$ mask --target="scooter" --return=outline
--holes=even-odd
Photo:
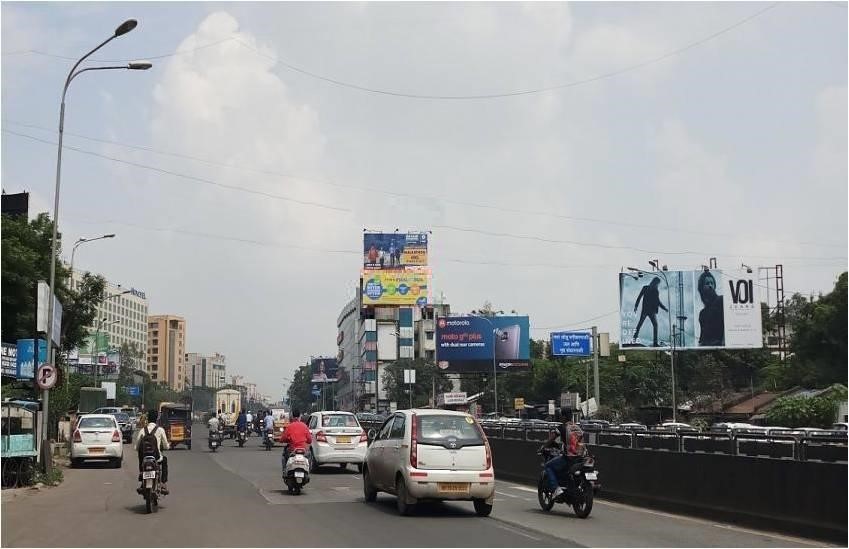
[[[264,443],[266,451],[270,451],[273,448],[274,444],[273,434],[273,430],[268,430],[264,435]]]
[[[208,441],[208,445],[210,449],[215,453],[217,449],[221,444],[222,437],[220,432],[214,431],[210,431]]]
[[[239,431],[237,437],[237,442],[239,446],[239,447],[243,447],[246,441],[247,436],[246,432],[244,429],[240,430]]]
[[[286,462],[283,473],[283,478],[289,493],[295,495],[300,495],[303,487],[309,483],[309,461],[305,454],[305,450],[297,449],[291,454]]]
[[[141,493],[145,499],[146,505],[146,512],[149,514],[158,510],[158,499],[164,495],[161,491],[160,482],[161,469],[159,464],[155,457],[151,456],[144,456],[142,464],[142,471],[141,475],[142,479]]]

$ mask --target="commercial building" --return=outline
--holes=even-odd
[[[171,315],[150,315],[148,319],[148,339],[147,358],[148,370],[152,381],[167,385],[177,391],[182,391],[189,380],[189,373],[185,363],[186,329],[186,323],[183,317]]]
[[[98,351],[105,352],[109,349],[117,349],[125,344],[135,347],[142,357],[147,356],[148,338],[148,301],[144,292],[133,288],[126,288],[119,284],[107,281],[105,287],[105,299],[97,306],[94,325],[88,327],[93,342],[94,336],[98,335]],[[91,364],[90,357],[92,352],[91,342],[79,351],[79,364]],[[85,272],[74,270],[71,281],[71,288],[75,290],[79,289]],[[145,364],[143,360],[137,367],[144,368]]]
[[[188,353],[186,356],[186,367],[189,374],[189,382],[191,387],[213,388],[217,389],[226,385],[226,357],[218,353],[210,355],[205,355],[197,353]]]

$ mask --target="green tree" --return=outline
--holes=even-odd
[[[836,399],[822,396],[814,397],[795,396],[797,397],[785,397],[780,399],[767,411],[766,416],[767,424],[792,428],[801,427],[816,427],[825,428],[830,427],[834,420],[838,405]]]
[[[451,381],[437,368],[435,364],[424,359],[401,359],[385,367],[381,383],[385,389],[390,400],[398,403],[399,408],[406,408],[409,404],[410,398],[408,392],[408,386],[404,383],[403,370],[413,368],[416,372],[416,382],[413,386],[413,407],[425,406],[430,403],[435,381],[435,389],[437,394],[451,390]]]
[[[287,394],[291,408],[297,408],[302,412],[310,411],[315,400],[311,393],[311,379],[312,375],[310,363],[308,363],[298,368],[293,375],[292,382],[288,389]]]

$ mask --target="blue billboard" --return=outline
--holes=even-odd
[[[550,340],[551,356],[557,357],[568,356],[591,356],[591,334],[587,332],[554,332],[550,334]]]
[[[34,348],[33,339],[21,339],[17,341],[17,348],[16,367],[18,379],[33,379],[36,366],[34,363]],[[46,340],[39,339],[39,359],[38,364],[39,366],[47,361],[47,344]]]
[[[448,372],[493,372],[493,359],[498,369],[502,371],[527,368],[530,362],[529,320],[527,316],[496,316],[490,317],[465,316],[461,317],[439,317],[436,324],[436,356],[438,368]]]

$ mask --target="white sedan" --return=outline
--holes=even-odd
[[[81,417],[73,433],[71,449],[71,466],[78,467],[86,460],[106,460],[115,468],[121,468],[123,457],[123,449],[122,434],[114,416],[105,414],[88,414]]]
[[[320,466],[335,463],[344,468],[350,463],[355,464],[360,471],[364,462],[368,444],[367,435],[354,414],[340,411],[326,411],[313,413],[310,417],[308,425],[312,435],[310,462],[312,473]]]

